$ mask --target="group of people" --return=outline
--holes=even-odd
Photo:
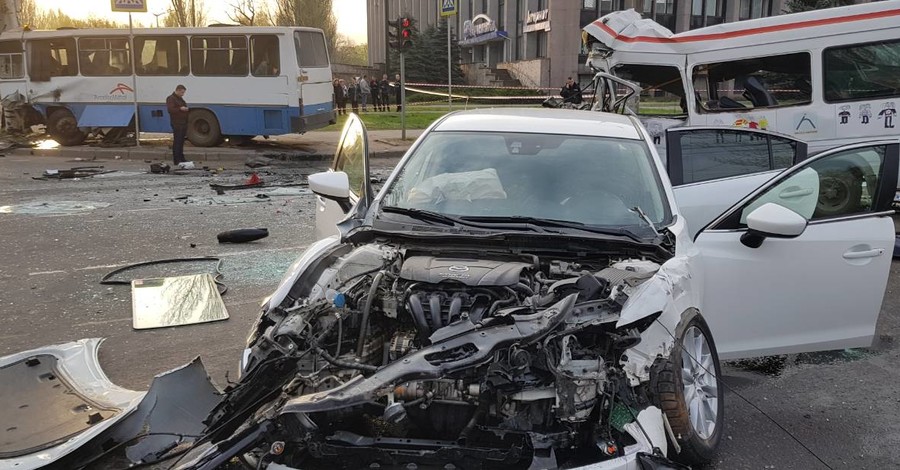
[[[395,94],[396,111],[401,111],[401,103],[400,74],[395,75],[396,83],[392,84],[388,79],[388,75],[384,73],[380,81],[375,77],[370,78],[366,75],[355,77],[348,83],[343,79],[335,79],[333,83],[335,107],[339,115],[347,114],[347,103],[351,105],[352,113],[369,112],[368,106],[370,102],[375,111],[390,111],[391,94]]]

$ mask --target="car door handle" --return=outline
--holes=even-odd
[[[812,195],[814,190],[808,188],[804,189],[797,189],[786,189],[779,193],[779,197],[785,199],[790,198],[794,198]]]
[[[855,259],[870,258],[879,256],[883,254],[885,250],[880,248],[876,249],[861,251],[848,251],[843,254],[843,259]]]

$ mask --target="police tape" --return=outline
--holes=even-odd
[[[462,85],[452,84],[452,88],[467,88],[490,89],[515,90],[531,90],[535,91],[540,90],[559,90],[563,87],[537,87],[515,86],[478,85]],[[422,83],[418,82],[407,82],[406,85],[410,85],[418,87],[448,88],[447,84]]]
[[[487,100],[485,101],[536,100],[544,100],[553,96],[551,95],[540,95],[518,96],[476,96],[456,94],[441,93],[408,86],[405,86],[406,90],[431,96],[451,97],[454,99],[472,101]]]

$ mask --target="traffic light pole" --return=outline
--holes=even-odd
[[[406,112],[405,85],[405,55],[402,48],[399,55],[400,57],[400,85],[401,101],[400,99],[401,107],[401,136],[402,140],[406,140],[406,121],[405,116]]]

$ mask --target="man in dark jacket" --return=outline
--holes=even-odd
[[[177,166],[182,163],[186,162],[183,151],[184,143],[187,133],[189,109],[183,97],[186,91],[186,86],[179,84],[173,93],[167,98],[166,103],[174,136],[172,150],[174,164]]]
[[[568,77],[566,83],[562,88],[560,93],[563,99],[563,102],[566,102],[576,104],[582,104],[582,93],[580,87],[577,82],[572,79],[572,77]]]
[[[400,74],[396,74],[395,79],[396,107],[396,111],[400,113],[402,106],[401,99],[402,101],[401,88],[401,78]]]
[[[391,89],[387,74],[384,74],[380,83],[380,89],[382,97],[383,105],[383,111],[390,111],[390,97]]]

